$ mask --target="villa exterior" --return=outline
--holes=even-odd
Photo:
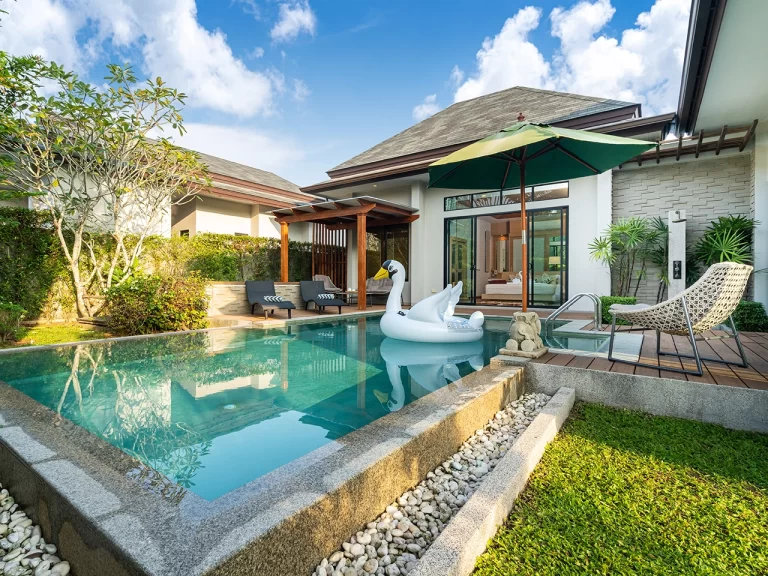
[[[157,228],[156,233],[167,236],[174,234],[189,236],[204,232],[276,238],[280,238],[280,227],[267,212],[274,210],[322,200],[317,196],[302,192],[297,185],[273,173],[198,152],[201,162],[208,166],[211,186],[192,200],[178,205],[173,205]],[[310,226],[298,225],[291,228],[290,240],[307,241],[311,239]],[[35,208],[34,197],[1,202],[0,206]]]
[[[459,191],[427,187],[429,164],[457,149],[514,123],[521,111],[526,120],[660,142],[656,148],[604,174],[527,189],[528,235],[531,284],[528,306],[555,307],[577,293],[611,294],[609,269],[589,258],[588,244],[612,222],[629,216],[666,217],[669,210],[686,210],[688,246],[692,244],[711,221],[722,215],[741,214],[758,220],[753,251],[756,269],[768,268],[768,131],[762,123],[768,115],[768,76],[759,72],[768,55],[758,30],[745,35],[768,17],[768,6],[756,0],[728,4],[715,1],[694,3],[678,111],[644,119],[640,104],[520,87],[515,87],[453,105],[329,170],[329,180],[302,188],[303,192],[338,199],[370,196],[417,211],[418,218],[409,223],[368,229],[365,277],[371,277],[385,259],[406,259],[407,278],[404,299],[413,303],[442,289],[448,282],[464,281],[463,304],[520,305],[520,288],[509,283],[520,271],[520,244],[519,191]],[[346,240],[348,246],[347,271],[348,287],[358,287],[357,234],[350,230]],[[658,284],[657,271],[651,269],[637,300],[654,303]],[[755,275],[754,298],[768,305],[768,275]]]

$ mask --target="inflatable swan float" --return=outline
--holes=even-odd
[[[434,391],[460,379],[461,375],[458,365],[466,362],[476,371],[483,368],[483,344],[479,342],[444,344],[407,342],[386,337],[380,345],[380,354],[386,365],[392,391],[388,394],[375,389],[373,393],[388,410],[396,411],[404,406],[406,391],[402,378],[401,367],[407,367],[409,377],[426,392]],[[413,386],[410,393],[414,393]],[[419,396],[423,394],[415,393]]]
[[[406,311],[402,310],[400,303],[405,280],[405,268],[396,260],[387,260],[373,279],[392,278],[393,286],[387,300],[385,313],[380,322],[382,332],[389,338],[418,342],[449,343],[471,342],[481,339],[483,332],[484,315],[478,311],[473,313],[469,319],[460,318],[453,315],[462,291],[462,281],[453,287],[449,284],[443,291],[419,302]]]

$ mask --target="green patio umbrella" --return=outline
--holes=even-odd
[[[528,186],[572,179],[602,173],[656,146],[650,142],[579,130],[575,130],[527,122],[521,114],[517,123],[483,139],[458,150],[429,166],[429,186],[452,189],[475,190],[494,190],[521,189],[522,247],[522,310],[527,311],[528,285],[527,221],[524,188]]]

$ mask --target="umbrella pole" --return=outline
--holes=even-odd
[[[522,241],[521,245],[522,259],[522,312],[527,312],[528,304],[528,261],[527,238],[527,221],[525,191],[525,161],[520,163],[521,215],[521,229]]]

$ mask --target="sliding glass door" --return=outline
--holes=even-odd
[[[446,234],[445,244],[446,248],[446,270],[449,282],[454,285],[460,281],[464,282],[460,303],[467,304],[474,304],[475,294],[475,263],[476,223],[474,217],[466,217],[446,220],[445,230]]]
[[[567,296],[567,208],[554,209],[530,211],[528,215],[529,290],[528,306],[533,307],[559,307]]]

